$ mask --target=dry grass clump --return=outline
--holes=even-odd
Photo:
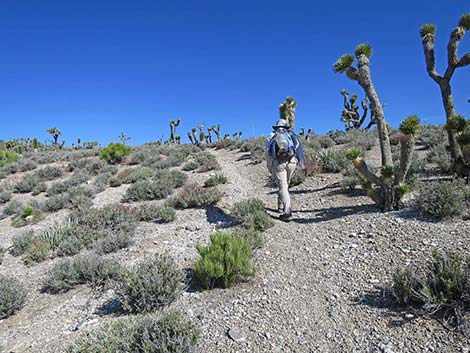
[[[177,194],[167,201],[167,205],[168,205],[177,209],[200,208],[205,208],[213,205],[217,203],[223,196],[221,191],[216,188],[212,188],[210,189],[199,186],[193,184],[191,185],[187,185]]]

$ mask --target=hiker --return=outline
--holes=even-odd
[[[290,221],[292,215],[289,191],[288,190],[290,181],[295,173],[299,161],[304,174],[306,174],[306,168],[304,155],[302,146],[296,134],[289,130],[289,126],[286,120],[280,119],[273,127],[274,131],[268,136],[265,149],[268,169],[275,180],[279,189],[278,194],[278,212],[282,214],[278,218],[284,221]]]

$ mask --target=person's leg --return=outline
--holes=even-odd
[[[288,175],[287,168],[288,162],[284,162],[282,163],[277,163],[275,170],[276,180],[278,184],[279,190],[278,194],[279,200],[278,205],[284,206],[283,212],[286,214],[290,213],[290,198],[288,190]]]

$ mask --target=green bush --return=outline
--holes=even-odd
[[[11,277],[0,275],[0,320],[10,316],[17,312],[23,307],[25,302],[27,293],[25,288],[19,283],[19,281]]]
[[[35,185],[31,191],[33,196],[39,195],[41,193],[46,191],[47,189],[47,187],[45,183],[44,182],[40,182],[40,183]]]
[[[167,206],[160,206],[149,204],[141,205],[136,211],[138,215],[140,221],[150,221],[164,223],[168,223],[174,221],[176,218],[176,211],[174,208]]]
[[[451,169],[452,163],[451,157],[448,148],[448,144],[440,142],[440,143],[431,146],[429,153],[426,160],[430,163],[436,164],[440,172],[444,174],[449,174]]]
[[[164,199],[172,193],[174,189],[183,185],[188,177],[185,174],[179,171],[160,171],[153,179],[149,180],[139,181],[131,185],[123,197],[123,202]]]
[[[123,159],[126,156],[130,154],[132,149],[130,147],[120,143],[110,143],[107,147],[102,149],[100,154],[100,158],[105,161],[112,164],[120,163]]]
[[[226,184],[227,182],[227,177],[226,177],[222,174],[216,174],[205,181],[204,186],[207,187],[212,187],[216,186],[220,184]]]
[[[196,346],[199,336],[199,331],[193,323],[182,316],[182,314],[176,311],[167,311],[159,318],[151,316],[138,316],[119,319],[109,324],[98,330],[94,330],[80,337],[67,349],[67,353],[172,353],[191,353],[196,351]]]
[[[176,195],[170,199],[167,203],[168,205],[177,209],[198,208],[204,208],[216,204],[222,197],[222,193],[217,189],[208,189],[194,185],[187,185]]]
[[[65,292],[80,284],[102,285],[111,280],[119,280],[123,271],[120,265],[115,261],[103,258],[97,255],[91,254],[86,255],[78,255],[73,258],[67,258],[60,261],[53,266],[48,273],[43,285],[42,290],[49,293],[55,294]]]
[[[344,150],[338,149],[327,149],[319,152],[318,156],[319,158],[320,164],[325,172],[338,173],[346,169],[351,163],[347,158]]]
[[[15,162],[19,159],[20,155],[17,153],[12,151],[8,151],[1,149],[0,150],[0,167],[4,167],[5,165],[10,164]]]
[[[182,273],[177,268],[172,258],[165,255],[157,255],[146,259],[134,268],[127,272],[122,278],[119,284],[118,295],[118,299],[125,311],[136,313],[142,313],[151,311],[158,309],[171,303],[176,299],[180,283],[183,279]]]
[[[250,199],[239,202],[234,205],[232,209],[231,216],[239,220],[244,228],[248,229],[252,229],[258,231],[263,231],[271,227],[275,224],[267,212],[266,213],[265,207],[262,201],[258,199]]]
[[[218,285],[228,289],[241,279],[245,277],[254,275],[255,269],[251,262],[251,247],[248,240],[230,233],[216,232],[210,236],[211,242],[207,247],[197,243],[197,249],[201,257],[194,265],[194,274],[196,279],[201,286],[207,289],[211,289]]]
[[[458,182],[432,182],[428,184],[421,185],[416,196],[415,204],[422,215],[433,219],[440,220],[457,216],[462,215],[466,208],[465,201],[465,186]]]
[[[394,300],[397,304],[418,307],[422,313],[437,317],[441,314],[447,319],[457,326],[464,323],[465,312],[470,308],[470,258],[464,258],[454,253],[435,250],[432,257],[432,262],[427,268],[423,269],[418,273],[409,269],[401,270],[397,270],[394,276],[391,291]]]

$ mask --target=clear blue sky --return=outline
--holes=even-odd
[[[254,135],[267,134],[278,115],[277,107],[288,94],[298,101],[297,127],[312,127],[317,134],[343,127],[339,120],[342,100],[338,90],[345,88],[363,96],[361,88],[343,75],[335,74],[331,67],[342,53],[352,52],[358,43],[367,42],[373,46],[372,75],[381,100],[386,106],[386,118],[394,127],[408,114],[417,113],[425,123],[444,123],[444,117],[439,88],[426,74],[423,53],[418,31],[421,24],[431,22],[437,24],[436,53],[438,71],[444,71],[448,36],[463,13],[470,12],[469,0],[323,1],[226,1],[136,0],[132,1],[74,0],[2,0],[0,12],[0,139],[35,136],[43,140],[48,137],[46,128],[57,126],[69,144],[77,139],[97,140],[104,144],[115,140],[122,131],[133,137],[132,144],[138,144],[168,136],[168,121],[181,117],[180,135],[185,137],[188,130],[199,123],[221,123],[223,132],[243,131],[245,137]],[[457,70],[452,81],[457,111],[470,117],[470,67]],[[460,46],[460,54],[470,51],[470,32]]]

